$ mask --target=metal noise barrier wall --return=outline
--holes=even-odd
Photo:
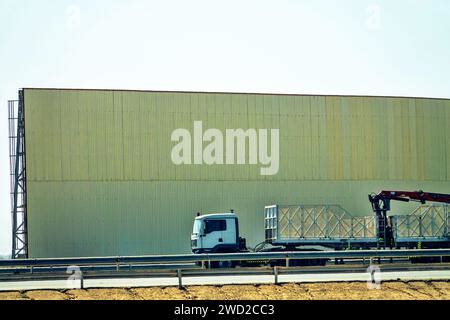
[[[441,238],[450,236],[450,205],[421,205],[408,215],[403,215],[393,216],[393,226],[396,237],[396,239],[409,238]]]
[[[274,205],[265,207],[265,219],[266,241],[281,240],[322,239],[361,238],[376,238],[376,221],[374,216],[354,217],[338,205],[312,205],[308,206],[298,205],[288,206]]]

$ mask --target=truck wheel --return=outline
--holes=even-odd
[[[285,261],[283,260],[270,260],[269,264],[271,267],[280,266],[285,266]]]
[[[218,261],[211,261],[211,262],[206,264],[207,266],[207,268],[213,269],[221,267],[220,266],[220,262]]]
[[[206,262],[205,264],[206,268],[214,269],[219,268],[230,268],[234,267],[232,261],[211,261],[210,263]]]
[[[219,268],[232,268],[233,266],[233,265],[232,261],[221,261],[219,264]]]

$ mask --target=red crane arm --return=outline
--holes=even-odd
[[[427,201],[446,203],[450,203],[450,194],[432,193],[420,191],[388,191],[384,190],[375,195],[380,199],[388,199],[402,201],[418,201],[424,203]]]
[[[392,246],[392,229],[387,218],[387,213],[390,209],[390,201],[392,200],[408,202],[411,201],[417,201],[423,204],[427,201],[446,203],[450,203],[450,194],[430,193],[421,191],[392,191],[384,190],[376,194],[369,194],[369,200],[372,206],[372,208],[377,218],[377,237],[384,241],[384,246]]]

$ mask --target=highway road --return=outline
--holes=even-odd
[[[178,277],[141,277],[119,278],[109,278],[103,279],[95,278],[83,279],[84,288],[111,288],[134,287],[169,286],[178,286]],[[182,285],[186,286],[193,285],[215,285],[238,284],[273,284],[275,280],[275,276],[266,274],[264,275],[216,275],[190,276],[182,277]],[[278,283],[284,283],[295,282],[299,283],[312,282],[340,282],[367,281],[371,279],[370,273],[366,272],[338,272],[334,273],[322,273],[278,274]],[[62,289],[76,289],[80,288],[80,280],[76,279],[72,280],[38,280],[16,281],[0,281],[0,291],[5,291],[51,289],[59,290]],[[387,271],[375,272],[373,278],[378,281],[392,281],[401,280],[405,281],[414,280],[450,280],[450,270],[403,271]]]

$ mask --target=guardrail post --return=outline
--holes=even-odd
[[[84,278],[83,271],[80,270],[80,289],[84,289]]]
[[[286,264],[285,262],[286,267],[289,267],[289,259],[290,258],[286,257]]]
[[[278,270],[277,266],[274,266],[274,282],[277,286],[278,282]]]
[[[181,290],[182,286],[182,274],[181,269],[177,269],[178,282],[178,286]]]
[[[33,271],[33,266],[30,266],[30,272],[32,275]]]

